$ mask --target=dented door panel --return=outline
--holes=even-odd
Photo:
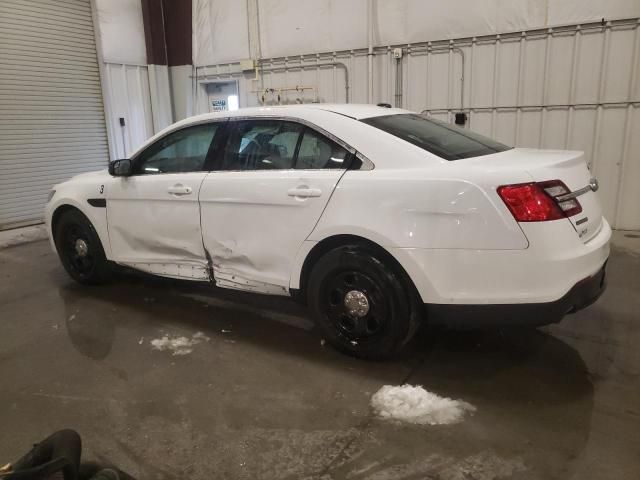
[[[117,179],[108,185],[107,204],[108,228],[113,261],[155,274],[179,278],[208,279],[207,262],[202,242],[198,196],[198,192],[207,172],[188,173],[136,176]]]
[[[301,244],[313,230],[344,170],[265,170],[261,171],[227,171],[211,172],[204,180],[200,194],[203,239],[217,286],[269,294],[288,295],[291,265]]]

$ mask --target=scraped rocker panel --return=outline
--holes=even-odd
[[[206,265],[197,265],[165,263],[122,262],[118,262],[121,265],[129,267],[148,273],[165,277],[190,280],[205,281],[209,280],[209,273]]]

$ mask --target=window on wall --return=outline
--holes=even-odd
[[[234,128],[225,146],[222,165],[222,170],[255,170],[278,169],[293,169],[295,155],[299,137],[302,131],[302,126],[294,123],[272,120],[249,120],[235,123]]]
[[[152,174],[193,172],[203,170],[209,148],[212,142],[218,126],[215,122],[186,128],[169,134],[150,146],[137,157],[135,170],[137,174]]]
[[[346,163],[348,158],[349,152],[338,144],[318,133],[310,129],[306,129],[302,139],[295,167],[297,169],[343,169],[347,167]]]
[[[228,110],[230,111],[234,111],[239,109],[239,100],[237,95],[229,95],[227,100]]]

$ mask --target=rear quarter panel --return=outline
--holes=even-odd
[[[472,168],[462,172],[463,166],[445,165],[433,167],[410,169],[376,169],[368,171],[349,171],[343,176],[318,224],[308,240],[317,241],[338,234],[350,234],[362,236],[385,247],[396,248],[470,249],[527,249],[528,243],[522,231],[497,195],[496,189],[504,180],[504,176],[487,172],[474,172]],[[523,171],[510,173],[513,183],[530,181],[530,177]]]

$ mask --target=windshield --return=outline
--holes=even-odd
[[[512,148],[468,130],[417,114],[399,114],[369,118],[361,121],[413,144],[427,151],[447,160],[455,160],[486,155],[504,151]]]

